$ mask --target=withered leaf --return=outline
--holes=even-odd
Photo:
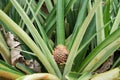
[[[102,73],[108,70],[109,68],[110,70],[110,68],[113,63],[113,61],[114,55],[113,55],[109,57],[102,65],[97,71],[94,72],[98,73]]]
[[[20,54],[21,47],[20,44],[20,41],[19,43],[16,39],[15,41],[15,36],[10,32],[6,32],[4,31],[5,36],[6,40],[7,43],[11,50],[11,63],[14,67],[16,63],[19,58],[24,57]],[[23,58],[23,59],[24,59],[25,58]]]
[[[14,67],[18,61],[19,62],[26,65],[27,66],[37,72],[41,72],[41,68],[39,63],[35,60],[31,59],[32,60],[26,60],[23,58],[25,57],[20,54],[21,48],[21,47],[20,43],[14,35],[10,32],[5,32],[5,31],[4,29],[4,33],[6,40],[6,41],[11,50],[11,63]]]

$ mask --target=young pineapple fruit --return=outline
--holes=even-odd
[[[53,55],[55,60],[57,64],[65,64],[66,61],[68,56],[69,52],[65,46],[63,45],[60,45],[56,46],[56,47],[53,52]]]

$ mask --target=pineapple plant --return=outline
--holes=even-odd
[[[120,42],[120,31],[119,27],[120,19],[119,20],[120,14],[120,7],[119,0],[0,0],[0,56],[1,54],[0,63],[0,79],[2,80],[6,79],[27,80],[43,79],[52,80],[99,80],[103,79],[110,80],[119,79],[119,70],[120,72],[119,65],[120,59],[119,54],[115,51],[119,52]],[[109,77],[108,75],[113,75]]]

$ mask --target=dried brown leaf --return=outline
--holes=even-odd
[[[113,61],[114,55],[113,55],[109,57],[102,65],[97,71],[94,72],[98,73],[102,73],[110,69],[110,68],[113,63]]]
[[[15,64],[19,62],[26,65],[27,66],[37,72],[41,72],[41,68],[39,63],[37,61],[30,59],[32,60],[26,60],[23,58],[25,57],[20,54],[21,50],[20,42],[18,40],[11,32],[5,32],[4,30],[4,36],[5,34],[6,41],[11,50],[11,62],[13,66],[17,65]]]
[[[17,41],[14,35],[10,32],[5,32],[4,30],[4,36],[5,34],[6,41],[11,50],[11,62],[14,67],[17,61],[18,63],[19,58],[23,57],[20,53],[21,48],[20,44],[21,43]],[[24,58],[23,59],[24,61]]]
[[[26,62],[26,66],[27,66],[36,72],[41,72],[41,67],[39,63],[35,60],[31,60],[33,59],[29,60],[26,60],[25,64]]]

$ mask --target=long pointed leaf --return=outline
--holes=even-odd
[[[98,2],[96,2],[93,8],[89,13],[82,25],[80,30],[79,30],[77,35],[75,39],[72,47],[69,55],[66,63],[63,76],[64,76],[68,73],[69,73],[72,67],[74,59],[75,58],[77,54],[77,50],[81,42],[85,32],[91,20],[92,19],[96,9],[97,9],[98,5],[100,4],[101,0],[98,0]]]
[[[4,13],[2,13],[4,12],[0,10],[0,20],[2,20],[6,25],[10,27],[10,29],[16,33],[25,43],[37,56],[39,59],[50,73],[55,74],[54,70],[51,66],[48,60],[42,52],[34,42],[22,29],[14,22]]]

